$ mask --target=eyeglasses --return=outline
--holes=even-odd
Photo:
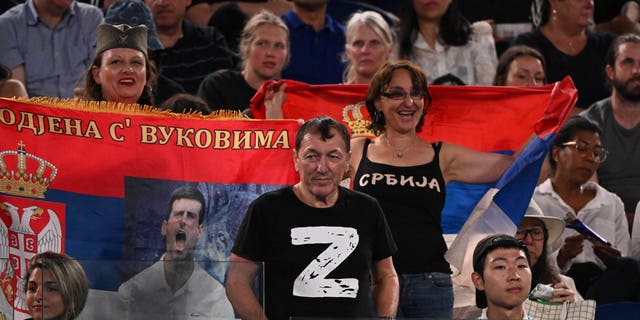
[[[591,153],[593,156],[595,161],[601,163],[606,160],[609,153],[606,149],[596,146],[592,148],[585,144],[577,141],[572,141],[561,144],[566,147],[572,147],[576,150],[579,155],[583,157]]]
[[[515,238],[519,240],[523,240],[526,238],[527,234],[531,235],[532,239],[535,240],[544,240],[544,229],[542,228],[532,228],[530,229],[521,229],[517,230],[515,237]]]
[[[406,100],[407,96],[410,95],[411,99],[415,102],[419,101],[423,101],[423,100],[425,96],[425,92],[420,90],[417,90],[413,91],[409,94],[404,91],[400,90],[394,90],[387,92],[383,92],[382,95],[383,96],[391,100]]]

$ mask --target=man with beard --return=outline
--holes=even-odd
[[[611,97],[596,102],[580,115],[597,123],[602,129],[602,144],[610,151],[607,161],[602,163],[597,171],[597,178],[600,185],[619,196],[624,204],[629,226],[633,225],[633,217],[636,206],[640,199],[640,167],[638,163],[640,159],[640,148],[638,142],[640,138],[640,87],[640,36],[633,34],[625,34],[615,39],[607,53],[605,71],[608,78],[613,87]]]
[[[313,84],[323,84],[342,83],[342,77],[345,67],[341,58],[345,48],[345,33],[344,26],[330,16],[326,14],[328,0],[293,0],[293,8],[286,14],[282,18],[288,26],[290,33],[291,60],[282,73],[282,78],[295,80]]]
[[[194,252],[197,241],[204,233],[204,228],[203,224],[206,206],[203,194],[198,189],[191,187],[182,187],[175,190],[170,199],[167,219],[162,222],[161,232],[166,240],[166,251],[160,260],[121,285],[118,291],[125,303],[124,307],[129,316],[128,319],[189,319],[193,317],[199,317],[203,319],[233,319],[234,315],[232,307],[225,294],[224,287],[194,261]]]

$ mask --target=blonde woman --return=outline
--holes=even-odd
[[[346,24],[346,35],[345,54],[347,65],[343,79],[345,84],[368,84],[377,70],[386,62],[391,59],[394,45],[394,38],[391,30],[388,24],[380,14],[374,11],[355,12]]]
[[[77,318],[84,307],[86,302],[89,288],[89,281],[82,267],[78,261],[63,253],[46,252],[35,255],[29,262],[29,268],[25,277],[27,281],[25,288],[27,309],[32,319],[47,320],[69,320]]]

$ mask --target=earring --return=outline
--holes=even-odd
[[[383,114],[378,110],[377,109],[374,113],[374,122],[377,123],[381,123],[383,120]]]
[[[557,13],[556,9],[552,9],[552,20],[555,20],[553,21],[557,20]]]

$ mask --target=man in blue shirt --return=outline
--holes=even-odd
[[[322,84],[341,83],[344,70],[342,59],[346,42],[344,26],[326,14],[328,0],[293,0],[293,8],[282,17],[290,30],[291,58],[288,66],[283,72],[281,77],[313,84]]]
[[[12,70],[13,78],[21,81],[26,86],[29,96],[43,96],[69,98],[74,96],[73,89],[82,85],[84,75],[92,62],[95,52],[97,26],[103,22],[102,12],[97,7],[72,0],[27,0],[26,2],[15,6],[0,16],[0,62]]]

